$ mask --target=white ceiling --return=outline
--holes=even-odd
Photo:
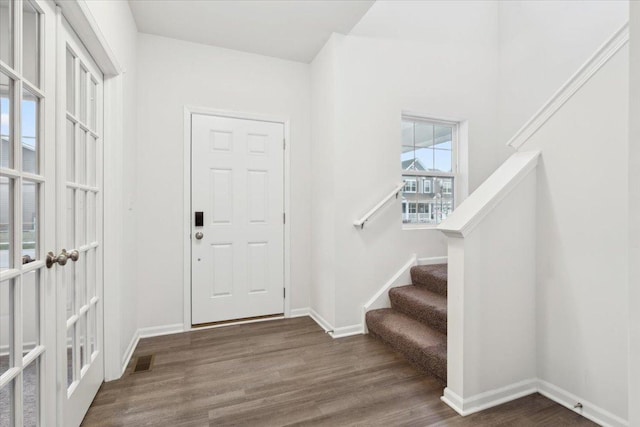
[[[139,31],[146,33],[301,62],[309,63],[322,47],[332,32],[347,34],[368,10],[375,0],[183,0],[129,0],[130,5]]]

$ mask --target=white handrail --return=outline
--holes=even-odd
[[[390,193],[382,200],[377,204],[359,220],[354,221],[353,226],[363,229],[366,222],[368,222],[373,215],[390,200],[395,196],[396,199],[399,194],[405,186],[404,182],[397,185],[391,193]]]
[[[436,228],[450,237],[465,237],[471,233],[496,206],[537,166],[541,151],[521,151],[513,154],[446,218]]]

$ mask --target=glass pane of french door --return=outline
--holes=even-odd
[[[65,110],[58,118],[59,135],[57,153],[60,182],[57,187],[58,216],[57,220],[58,242],[70,255],[77,250],[77,257],[71,258],[63,268],[59,268],[58,278],[63,285],[59,287],[59,300],[63,304],[58,306],[59,366],[62,378],[60,382],[66,385],[66,395],[62,397],[63,425],[78,426],[104,378],[102,342],[102,215],[102,140],[102,108],[103,78],[102,74],[67,22],[62,17],[61,26],[62,41],[58,48],[59,62],[64,65],[64,76],[58,76],[60,86],[65,88],[58,93],[66,99],[58,105],[65,105]]]
[[[0,426],[33,426],[44,425],[51,406],[44,404],[45,379],[47,374],[47,350],[54,345],[55,335],[48,332],[46,304],[50,294],[47,290],[51,277],[46,268],[44,246],[53,243],[53,230],[48,228],[52,224],[43,217],[44,210],[54,209],[52,197],[46,198],[47,184],[53,181],[51,168],[45,166],[45,153],[45,143],[54,144],[53,138],[46,141],[44,116],[53,106],[41,65],[44,43],[41,37],[45,14],[53,15],[51,4],[27,0],[0,0],[0,422]]]

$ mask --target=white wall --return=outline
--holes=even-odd
[[[615,206],[614,211],[627,213],[627,165],[626,152],[628,70],[626,52],[621,52],[522,148],[541,148],[543,158],[538,181],[538,315],[538,377],[586,401],[585,411],[604,410],[622,419],[627,419],[627,329],[626,285],[627,281],[626,218],[609,212],[608,206]],[[544,2],[515,1],[500,3],[499,136],[502,141],[508,140],[578,69],[628,18],[628,1],[566,1]]]
[[[640,293],[640,119],[640,56],[640,2],[631,2],[630,13],[630,66],[629,70],[630,82],[630,99],[629,144],[628,162],[629,206],[629,279],[629,311],[630,343],[629,362],[629,394],[628,398],[629,418],[629,426],[640,426],[640,372],[640,366],[637,362],[640,358]]]
[[[599,408],[622,419],[627,420],[628,328],[628,245],[628,181],[627,147],[628,141],[628,50],[625,46],[519,150],[541,149],[543,159],[538,171],[537,234],[537,343],[538,377],[584,400],[585,411]]]
[[[445,238],[436,230],[402,230],[400,200],[393,202],[360,231],[351,225],[390,191],[401,179],[400,156],[400,134],[401,112],[406,111],[444,118],[468,121],[470,189],[474,188],[499,165],[510,151],[492,136],[496,127],[497,57],[497,4],[492,2],[472,2],[467,10],[455,2],[437,3],[446,24],[438,25],[438,34],[419,35],[413,40],[374,30],[381,16],[388,16],[393,28],[407,28],[417,14],[428,18],[429,5],[419,2],[377,2],[369,11],[349,36],[335,36],[311,65],[315,73],[332,72],[335,80],[329,84],[333,87],[333,149],[312,158],[314,171],[333,170],[333,192],[323,199],[324,209],[333,214],[333,224],[312,222],[313,246],[333,245],[334,256],[318,261],[315,270],[335,280],[335,327],[344,328],[360,324],[362,306],[405,262],[413,252],[420,257],[446,256]],[[322,96],[327,84],[314,86],[311,99]],[[314,132],[325,123],[314,113]],[[331,68],[326,65],[328,50],[332,50],[334,64]],[[314,185],[318,187],[321,178],[314,172]],[[469,19],[455,20],[462,15]]]
[[[310,169],[310,77],[308,65],[139,33],[138,42],[138,70],[140,78],[137,90],[138,101],[137,192],[137,228],[135,236],[139,243],[137,255],[138,323],[139,328],[183,324],[183,194],[184,106],[196,106],[214,109],[289,117],[291,136],[289,147],[291,155],[291,211],[288,217],[291,222],[291,308],[309,307],[311,194]]]
[[[500,47],[499,68],[499,139],[505,142],[576,72],[603,43],[628,20],[628,1],[610,1],[598,0],[588,1],[558,0],[553,1],[501,1],[499,7],[499,43]]]
[[[121,255],[119,262],[120,269],[117,273],[117,283],[105,283],[105,286],[119,286],[119,299],[118,303],[119,315],[118,319],[106,318],[104,322],[120,322],[119,350],[120,358],[124,357],[128,347],[137,329],[137,302],[136,263],[132,261],[136,258],[135,214],[133,210],[136,191],[136,173],[137,167],[136,148],[137,144],[136,95],[137,71],[137,28],[127,2],[118,2],[102,0],[92,0],[86,2],[102,33],[124,71],[122,82],[123,109],[119,112],[122,125],[122,141],[113,141],[119,145],[117,149],[122,155],[121,164],[117,165],[118,173],[122,175],[121,181],[109,182],[104,186],[117,185],[116,194],[120,193],[122,199],[118,202],[122,205],[121,217],[115,221],[122,224],[121,245],[118,249]]]
[[[354,99],[346,113],[350,113],[361,104],[372,102],[379,104],[379,110],[395,108],[399,115],[400,109],[456,120],[467,120],[469,128],[468,181],[470,192],[486,179],[513,151],[495,138],[497,106],[498,76],[499,40],[498,1],[455,1],[437,0],[425,2],[400,0],[376,2],[353,29],[347,39],[349,52],[345,66],[347,78],[354,80],[358,85],[352,89],[365,93],[362,98]],[[375,141],[386,144],[390,137],[397,138],[397,129],[389,127],[396,124],[396,118],[384,120],[385,136],[379,135]],[[347,94],[351,89],[351,81],[345,81]],[[373,134],[381,128],[371,128]],[[363,110],[358,117],[366,117]],[[361,46],[365,52],[356,52]]]
[[[312,182],[311,245],[311,275],[310,306],[318,316],[324,319],[332,326],[335,322],[335,256],[335,239],[334,226],[336,217],[335,194],[337,182],[335,176],[334,165],[336,130],[336,45],[345,37],[334,33],[330,39],[316,57],[311,67],[311,127],[312,143],[311,152]]]

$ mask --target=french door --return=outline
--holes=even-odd
[[[51,2],[0,0],[0,426],[23,426],[52,425],[56,417],[55,392],[56,340],[54,303],[56,296],[54,273],[46,267],[46,249],[55,245],[55,120],[55,73],[46,72],[46,64],[55,60],[55,38],[45,38],[44,34],[55,31],[55,9]]]
[[[102,333],[102,192],[102,75],[62,16],[52,0],[0,0],[0,427],[79,425],[103,378]]]
[[[102,152],[102,107],[103,75],[65,19],[59,15],[58,36],[58,80],[56,198],[56,238],[60,252],[49,254],[57,271],[58,295],[57,325],[58,347],[58,390],[59,406],[65,426],[76,426],[80,424],[104,378],[102,338]]]

